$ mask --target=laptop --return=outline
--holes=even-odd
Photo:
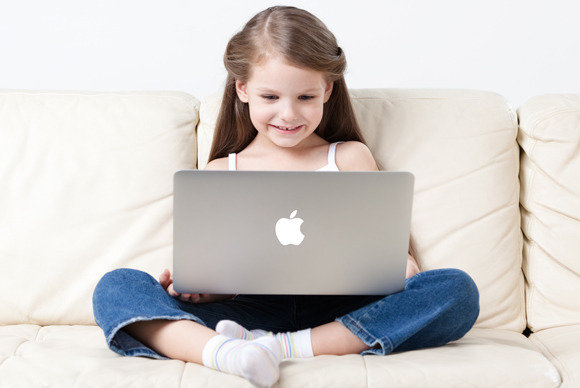
[[[409,172],[375,171],[370,172],[318,171],[182,170],[174,173],[173,268],[174,289],[179,293],[266,294],[386,295],[404,290],[415,176]]]

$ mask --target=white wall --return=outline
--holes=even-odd
[[[71,0],[3,1],[0,5],[0,88],[22,89],[93,90],[182,90],[200,98],[221,90],[225,78],[222,57],[226,42],[254,14],[269,6],[279,4],[292,5],[306,9],[318,16],[334,33],[347,56],[348,66],[346,77],[349,88],[458,88],[491,90],[504,95],[515,108],[533,95],[545,93],[580,93],[580,2],[559,0],[544,1],[520,0],[453,1],[449,0],[385,1],[288,1],[284,2],[224,0],[202,2],[191,0],[139,1],[135,0],[75,1]]]

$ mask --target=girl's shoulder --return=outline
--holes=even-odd
[[[215,159],[211,161],[205,166],[204,170],[228,170],[229,168],[228,161],[228,157],[223,157],[221,158]]]
[[[357,141],[347,141],[342,143],[337,144],[335,157],[338,168],[342,171],[372,171],[379,170],[371,151],[364,143]]]

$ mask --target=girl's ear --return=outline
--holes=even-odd
[[[238,80],[235,81],[236,91],[238,97],[242,102],[246,103],[248,102],[248,98],[246,88],[246,84]]]
[[[330,82],[327,86],[325,90],[324,97],[324,103],[326,103],[329,99],[332,93],[333,87],[333,83],[335,82]]]

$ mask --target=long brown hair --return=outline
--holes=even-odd
[[[242,30],[234,35],[227,44],[223,59],[228,74],[208,162],[218,158],[224,157],[233,152],[240,152],[249,145],[258,133],[251,122],[248,105],[237,97],[235,86],[236,79],[246,84],[250,77],[252,65],[261,63],[271,57],[279,56],[293,66],[322,72],[327,83],[334,82],[331,96],[324,106],[322,119],[315,133],[329,142],[357,140],[366,145],[357,122],[343,75],[346,68],[345,54],[338,45],[335,37],[319,19],[307,11],[292,6],[274,6],[258,13],[247,22]]]

